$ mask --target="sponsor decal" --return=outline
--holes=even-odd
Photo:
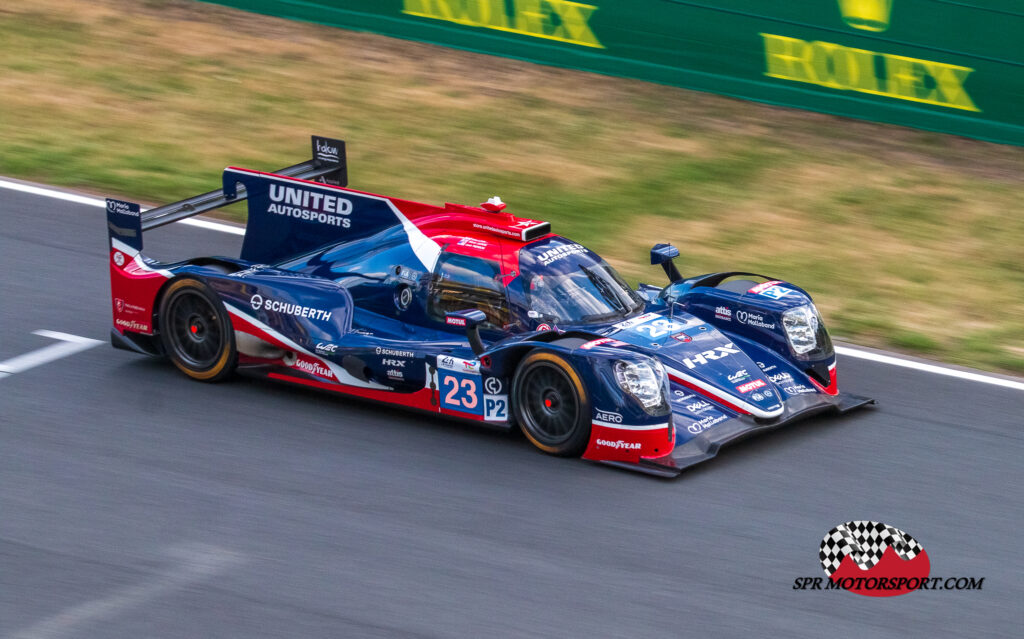
[[[316,376],[329,379],[334,379],[334,375],[330,369],[325,367],[318,362],[309,360],[302,358],[298,358],[292,366],[293,367],[313,375]]]
[[[146,313],[147,309],[141,306],[126,301],[120,298],[115,298],[115,306],[118,312],[125,312],[130,314],[139,313]]]
[[[130,203],[114,200],[107,199],[106,204],[106,209],[109,212],[136,217],[140,217],[140,209],[136,206],[132,206]]]
[[[453,326],[460,327],[465,327],[467,323],[466,319],[462,317],[448,316],[446,318],[446,324]]]
[[[336,163],[340,162],[339,147],[328,143],[325,141],[320,139],[316,139],[316,158],[327,162]]]
[[[722,320],[731,321],[732,317],[732,311],[728,307],[722,306],[717,306],[715,309],[715,317]]]
[[[338,346],[332,343],[319,342],[315,346],[315,352],[320,355],[326,355],[333,354],[337,352]]]
[[[610,338],[601,338],[592,340],[583,344],[578,347],[584,350],[589,350],[598,346],[618,347],[625,346],[627,342],[624,342]]]
[[[728,416],[722,415],[716,416],[712,415],[690,424],[687,428],[688,432],[695,435],[699,434],[717,424],[728,419]]]
[[[588,253],[588,249],[579,244],[565,244],[549,249],[540,254],[536,257],[537,261],[542,265],[546,266],[552,263],[569,256]],[[529,221],[531,225],[533,221]]]
[[[684,332],[679,332],[670,336],[674,339],[681,342],[692,342],[692,337]]]
[[[764,372],[769,372],[776,369],[778,367],[775,365],[767,366],[762,362],[758,361],[757,364]]]
[[[119,251],[115,251],[113,254],[113,260],[118,267],[123,266],[126,260],[126,259],[123,253]]]
[[[149,324],[144,323],[133,320],[125,320],[119,318],[115,320],[115,324],[127,330],[143,332],[149,332],[150,328]]]
[[[599,447],[607,447],[615,449],[630,450],[640,450],[642,444],[638,442],[626,442],[622,440],[613,441],[602,439],[597,439],[595,443]]]
[[[536,331],[548,331],[552,330],[552,328],[549,324],[545,323],[542,323],[537,326]]]
[[[783,391],[790,395],[794,395],[803,394],[813,393],[818,392],[811,388],[804,385],[791,385],[789,386],[783,387]]]
[[[595,409],[595,420],[617,424],[621,424],[623,421],[622,415],[616,412],[608,411],[604,411],[600,409]]]
[[[613,325],[613,329],[623,330],[631,328],[652,320],[663,317],[657,313],[647,313],[636,317],[628,319]]]
[[[438,368],[447,370],[478,375],[480,374],[480,364],[479,360],[469,360],[448,356],[443,356],[438,359]]]
[[[351,227],[351,220],[348,216],[352,213],[353,205],[351,201],[339,196],[278,184],[270,183],[269,188],[269,196],[272,201],[267,212],[302,220],[346,228]]]
[[[604,48],[589,24],[590,19],[598,7],[569,0],[476,0],[403,0],[403,13],[412,16],[450,22],[471,27],[482,28],[552,40],[585,47]]]
[[[685,406],[686,409],[693,413],[699,413],[713,407],[709,402],[702,400],[698,400],[698,401],[690,403]]]
[[[408,362],[408,360],[395,359],[389,358],[383,358],[382,361],[382,365],[397,368],[404,368]]]
[[[486,250],[489,245],[489,243],[483,240],[467,237],[462,237],[457,243],[457,245],[476,250]]]
[[[514,229],[502,228],[484,224],[474,223],[472,227],[505,236],[517,238],[520,238],[521,232]]]
[[[731,383],[737,383],[749,379],[750,377],[749,373],[744,369],[728,375],[728,381]]]
[[[500,379],[495,377],[488,377],[484,383],[484,388],[487,393],[491,395],[496,395],[500,394],[503,388],[503,385]]]
[[[250,304],[254,310],[262,310],[301,317],[326,321],[330,319],[332,312],[291,303],[270,299],[264,299],[260,294],[256,294],[251,297]]]
[[[828,42],[814,41],[760,32],[764,46],[766,76],[792,82],[796,82],[967,111],[980,111],[967,92],[965,83],[973,68],[942,62],[856,48]],[[875,32],[889,29],[893,0],[838,0],[842,20],[851,28]]]
[[[741,393],[747,393],[757,389],[765,387],[767,385],[765,381],[760,379],[757,379],[750,382],[737,386],[736,389]]]
[[[770,375],[769,378],[770,381],[776,384],[781,384],[788,383],[793,381],[792,375],[786,372],[782,372],[774,375]]]
[[[672,401],[686,401],[692,398],[696,398],[696,395],[691,394],[683,390],[673,390],[674,400]]]
[[[773,330],[777,327],[775,323],[766,321],[762,314],[755,312],[743,310],[737,310],[735,314],[736,320],[740,323],[769,330]]]
[[[509,417],[508,410],[508,395],[484,394],[484,417],[485,421],[508,421]]]
[[[377,355],[381,355],[405,358],[414,358],[414,353],[410,351],[398,350],[382,347],[378,347],[374,350]]]
[[[404,375],[403,371],[395,369],[388,369],[386,372],[387,377],[390,379],[400,380],[404,379]]]
[[[717,360],[731,354],[738,354],[740,351],[734,347],[734,343],[729,343],[723,346],[718,346],[711,350],[704,351],[691,357],[684,358],[682,361],[689,369],[693,369],[700,365],[706,364],[710,360]]]

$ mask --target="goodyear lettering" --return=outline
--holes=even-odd
[[[603,446],[616,449],[637,450],[641,449],[641,444],[638,442],[626,442],[622,440],[612,441],[601,439],[597,439],[595,443],[599,446]]]
[[[810,42],[797,38],[761,33],[764,40],[766,67],[765,76],[818,85],[836,89],[854,91],[970,111],[980,111],[963,87],[968,76],[974,69],[957,65],[859,49],[821,41]]]
[[[316,376],[327,378],[333,378],[333,373],[327,368],[316,362],[308,361],[303,359],[299,359],[295,362],[294,367]]]
[[[403,13],[414,16],[445,21],[468,26],[490,29],[596,48],[604,48],[589,26],[589,20],[598,7],[566,0],[403,0]]]

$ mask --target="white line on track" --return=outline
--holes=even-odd
[[[44,187],[0,179],[0,188],[86,205],[100,207],[105,207],[105,200],[98,198],[51,189]],[[185,219],[178,222],[185,225],[237,235],[244,235],[245,228],[204,219]]]
[[[115,591],[105,597],[86,602],[66,609],[12,635],[7,639],[54,639],[70,635],[80,636],[84,624],[112,617],[122,612],[222,572],[232,565],[241,561],[241,557],[230,551],[219,547],[202,544],[195,544],[169,549],[168,554],[181,563],[177,568],[165,572],[150,581],[128,586]]]
[[[53,344],[7,360],[0,362],[0,379],[76,353],[96,346],[104,342],[97,340],[59,332],[44,330],[35,330],[33,334],[60,340],[58,344]]]
[[[981,373],[961,370],[947,367],[844,346],[836,346],[836,352],[842,356],[868,360],[883,364],[907,368],[929,373],[953,377],[970,381],[989,384],[1024,391],[1024,382],[988,375]],[[0,179],[1,188],[93,206],[105,207],[105,201],[101,199],[57,190],[41,186]],[[203,219],[185,219],[177,223],[238,235],[244,235],[244,228]]]

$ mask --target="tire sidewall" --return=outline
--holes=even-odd
[[[207,284],[197,279],[185,277],[172,281],[162,296],[158,315],[161,343],[166,354],[176,367],[191,378],[201,381],[212,382],[220,381],[231,375],[237,363],[237,353],[233,330],[229,315],[218,297]],[[222,344],[219,357],[213,365],[205,369],[196,369],[181,360],[177,355],[168,330],[162,325],[174,300],[185,293],[199,294],[209,302],[216,313],[219,326],[222,332]]]
[[[583,453],[589,443],[592,419],[592,410],[589,396],[577,371],[566,359],[557,353],[534,350],[521,360],[513,378],[511,397],[514,416],[524,436],[537,448],[547,453],[560,456],[577,456]],[[536,367],[543,364],[555,366],[565,374],[577,396],[580,414],[570,437],[557,445],[544,444],[531,432],[520,410],[520,394],[525,376]]]

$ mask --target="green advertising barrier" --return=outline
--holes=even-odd
[[[253,11],[555,65],[634,78],[761,101],[969,136],[1024,146],[1024,0],[716,0],[591,0],[587,3],[564,0],[212,0],[217,3]]]

